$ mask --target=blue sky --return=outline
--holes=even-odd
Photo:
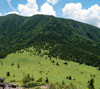
[[[68,18],[83,22],[94,25],[95,26],[100,27],[100,0],[0,0],[0,15],[5,15],[9,14],[14,13],[25,16],[31,16],[37,14],[42,14],[53,15],[57,17]]]

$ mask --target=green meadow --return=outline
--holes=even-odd
[[[62,81],[64,81],[67,86],[69,83],[73,83],[77,88],[78,89],[87,89],[88,83],[88,81],[92,78],[94,78],[94,81],[95,89],[100,89],[100,72],[97,68],[90,66],[69,61],[68,60],[66,65],[66,61],[54,58],[50,59],[48,57],[44,56],[43,57],[37,56],[32,54],[32,55],[28,52],[24,51],[26,52],[20,53],[16,52],[18,53],[8,55],[5,59],[1,60],[0,61],[0,77],[4,77],[6,78],[6,82],[11,83],[15,83],[21,85],[22,85],[22,81],[25,75],[28,74],[29,74],[34,77],[35,81],[36,81],[40,78],[44,79],[43,80],[42,82],[44,83],[46,79],[46,77],[48,77],[49,83],[53,83],[55,84],[57,83],[62,84]],[[9,77],[7,77],[7,72],[11,73]],[[69,76],[71,76],[71,79],[67,79],[65,78]]]

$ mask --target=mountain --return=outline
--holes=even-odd
[[[4,58],[9,54],[14,53],[17,51],[31,47],[34,47],[36,52],[35,54],[37,55],[41,55],[41,52],[43,56],[44,55],[48,55],[49,58],[56,57],[54,58],[59,58],[65,60],[69,60],[94,66],[100,66],[100,29],[96,27],[83,23],[69,19],[57,18],[53,16],[41,15],[36,15],[29,17],[23,17],[15,14],[11,14],[9,15],[0,17],[0,58]],[[46,50],[45,51],[43,54],[42,51],[42,50]]]

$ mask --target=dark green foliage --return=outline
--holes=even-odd
[[[48,77],[47,76],[45,82],[48,83],[49,83]]]
[[[13,15],[1,16],[0,19],[0,58],[5,58],[8,54],[13,53],[17,52],[15,51],[20,51],[21,49],[25,49],[29,47],[34,47],[35,49],[35,55],[41,55],[41,50],[48,50],[48,52],[45,52],[44,55],[46,55],[51,58],[51,57],[60,58],[60,59],[78,62],[81,64],[86,63],[84,64],[95,66],[100,66],[100,29],[96,27],[86,24],[75,21],[74,20],[57,18],[52,16],[42,15],[35,15],[31,17],[24,17],[12,14]]]
[[[72,80],[72,78],[73,77],[69,76],[69,80]]]
[[[11,66],[14,66],[14,63],[12,63]]]
[[[53,61],[50,62],[55,63],[54,59]]]
[[[10,72],[7,72],[6,76],[9,77],[10,77]]]
[[[90,77],[96,77],[96,75],[91,74]]]
[[[23,84],[29,83],[34,81],[34,79],[33,74],[31,77],[30,74],[28,74],[24,76],[23,80]]]
[[[12,83],[13,83],[16,81],[14,80],[9,81]]]
[[[19,65],[18,63],[17,68],[20,68],[20,64]]]
[[[100,65],[98,68],[99,72],[100,70]]]
[[[65,62],[63,63],[66,65],[69,63]]]
[[[92,78],[89,82],[88,88],[91,89],[95,89],[94,84],[94,79]]]
[[[42,82],[42,77],[38,79],[37,82]]]
[[[39,83],[32,82],[28,82],[30,83],[26,83],[21,86],[27,88],[32,88],[37,86],[41,86],[40,85]]]
[[[72,77],[70,76],[66,76],[66,79],[71,80],[72,80]]]
[[[59,63],[57,61],[56,65],[59,66]]]
[[[62,85],[65,85],[65,83],[66,82],[62,81]]]

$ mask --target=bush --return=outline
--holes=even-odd
[[[48,77],[47,76],[45,82],[48,83],[49,83]]]
[[[6,76],[9,77],[10,77],[10,72],[7,72]]]
[[[66,82],[62,81],[62,85],[65,85],[65,83]]]
[[[100,72],[100,67],[98,69]]]
[[[12,63],[11,66],[14,66],[14,63]]]
[[[56,65],[59,66],[59,63],[57,61]]]
[[[95,89],[94,84],[94,79],[93,78],[87,83],[89,83],[88,88],[91,89]]]
[[[50,62],[55,63],[54,59],[53,61]]]
[[[42,82],[42,78],[43,77],[39,78],[36,82]]]
[[[34,77],[33,76],[31,77],[28,73],[25,77],[24,75],[23,82],[24,83],[28,83],[34,81]]]
[[[21,86],[29,88],[30,87],[37,86],[39,84],[32,82],[35,80],[33,76],[34,75],[30,76],[30,74],[28,74],[24,76],[23,81],[23,85]]]
[[[72,80],[72,78],[73,77],[69,76],[69,80]]]
[[[20,65],[18,63],[17,68],[20,68]]]
[[[14,80],[9,81],[12,83],[13,83],[16,81]]]
[[[69,63],[65,62],[63,63],[66,65]]]
[[[66,79],[72,80],[72,77],[70,76],[66,76]]]
[[[29,88],[31,88],[32,86],[32,88],[40,85],[37,83],[33,83],[35,82],[31,83],[27,83],[22,85],[22,87]]]

